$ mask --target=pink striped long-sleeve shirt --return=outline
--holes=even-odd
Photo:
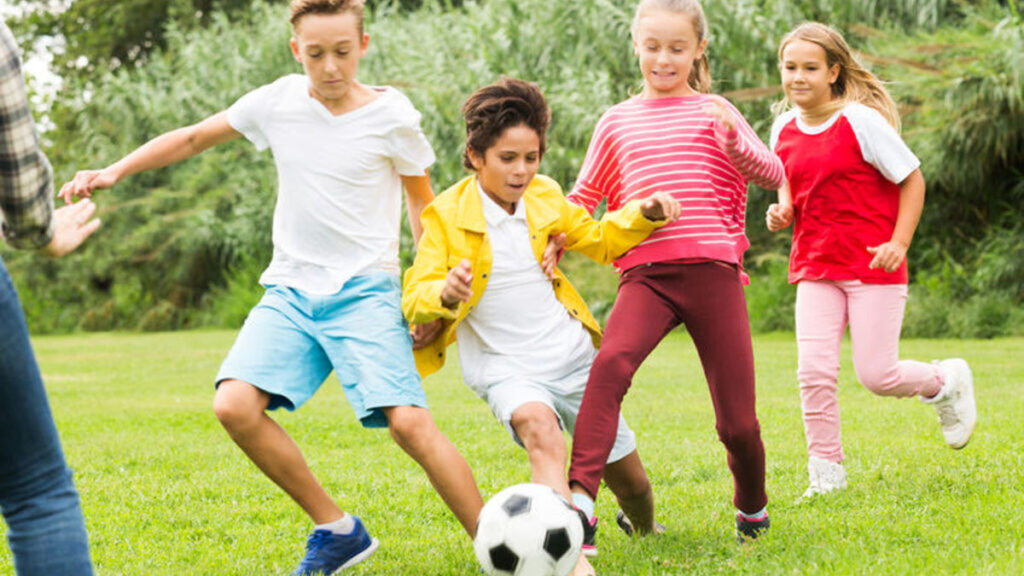
[[[646,99],[635,97],[613,106],[600,119],[591,140],[580,174],[569,199],[592,212],[605,197],[610,210],[616,210],[633,198],[644,198],[656,191],[669,192],[681,203],[682,211],[678,220],[659,229],[614,263],[620,272],[640,264],[681,259],[716,260],[742,265],[742,256],[749,244],[745,234],[745,214],[748,180],[768,189],[777,189],[783,183],[784,169],[780,160],[767,148],[733,105],[719,96],[700,94],[692,96]],[[736,129],[729,133],[703,109],[714,100],[730,109],[736,118]]]

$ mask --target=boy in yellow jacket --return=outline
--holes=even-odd
[[[405,274],[402,304],[407,321],[418,326],[441,320],[441,336],[415,351],[416,366],[424,378],[444,364],[446,347],[457,339],[464,382],[479,395],[529,455],[533,481],[550,486],[570,500],[565,474],[566,446],[562,429],[572,432],[589,370],[601,338],[600,328],[581,297],[558,269],[548,278],[539,264],[550,235],[565,234],[567,249],[578,251],[599,262],[609,264],[662,225],[678,216],[679,204],[666,194],[655,194],[595,221],[587,211],[567,202],[557,182],[536,173],[545,148],[545,135],[550,116],[544,97],[534,84],[507,78],[474,92],[462,108],[468,130],[464,166],[475,172],[438,196],[421,214],[423,232],[414,264]],[[652,490],[636,450],[635,436],[622,419],[604,478],[632,525],[644,533],[654,528]],[[592,556],[594,527],[585,521],[585,553]],[[584,558],[575,574],[593,574]]]

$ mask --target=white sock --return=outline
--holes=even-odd
[[[746,520],[757,521],[763,520],[768,515],[766,506],[759,511],[752,514],[748,514],[738,509],[739,514]]]
[[[588,519],[593,518],[595,513],[595,502],[586,495],[573,492],[572,495],[572,500],[574,505],[585,513]]]
[[[346,512],[342,518],[329,523],[316,525],[314,529],[323,530],[327,530],[337,534],[351,534],[355,528],[355,518]]]

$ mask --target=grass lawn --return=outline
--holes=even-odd
[[[850,489],[808,504],[794,504],[806,486],[806,457],[795,377],[796,349],[791,333],[755,337],[760,419],[767,452],[772,531],[755,545],[737,546],[733,536],[732,480],[715,433],[709,397],[693,347],[685,334],[675,333],[659,347],[638,374],[624,407],[655,487],[660,519],[670,531],[661,537],[630,541],[614,526],[615,509],[607,491],[598,502],[600,555],[594,563],[601,575],[688,574],[1024,574],[1024,536],[1019,518],[1024,499],[1024,424],[1024,338],[985,341],[905,340],[902,356],[924,360],[953,356],[967,357],[975,373],[980,424],[970,445],[959,453],[945,447],[934,411],[918,401],[877,398],[855,383],[846,347],[840,389]],[[231,442],[212,414],[212,379],[233,340],[234,332],[184,332],[161,334],[98,334],[36,338],[34,342],[65,447],[83,502],[98,575],[285,574],[298,564],[310,524],[297,506],[258,471]],[[361,516],[382,546],[373,558],[346,575],[478,575],[471,544],[415,464],[394,445],[386,431],[361,429],[333,377],[302,411],[274,415],[301,446],[315,474],[344,507]],[[453,357],[444,371],[425,382],[435,419],[470,462],[485,498],[508,485],[529,480],[528,462],[481,402],[463,386]],[[0,546],[0,574],[13,573],[9,551]]]

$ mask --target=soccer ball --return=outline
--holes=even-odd
[[[583,527],[578,513],[565,499],[549,487],[540,484],[524,483],[506,488],[495,495],[485,504],[478,519],[474,547],[478,559],[486,573],[492,576],[565,576],[576,566],[583,542]]]

